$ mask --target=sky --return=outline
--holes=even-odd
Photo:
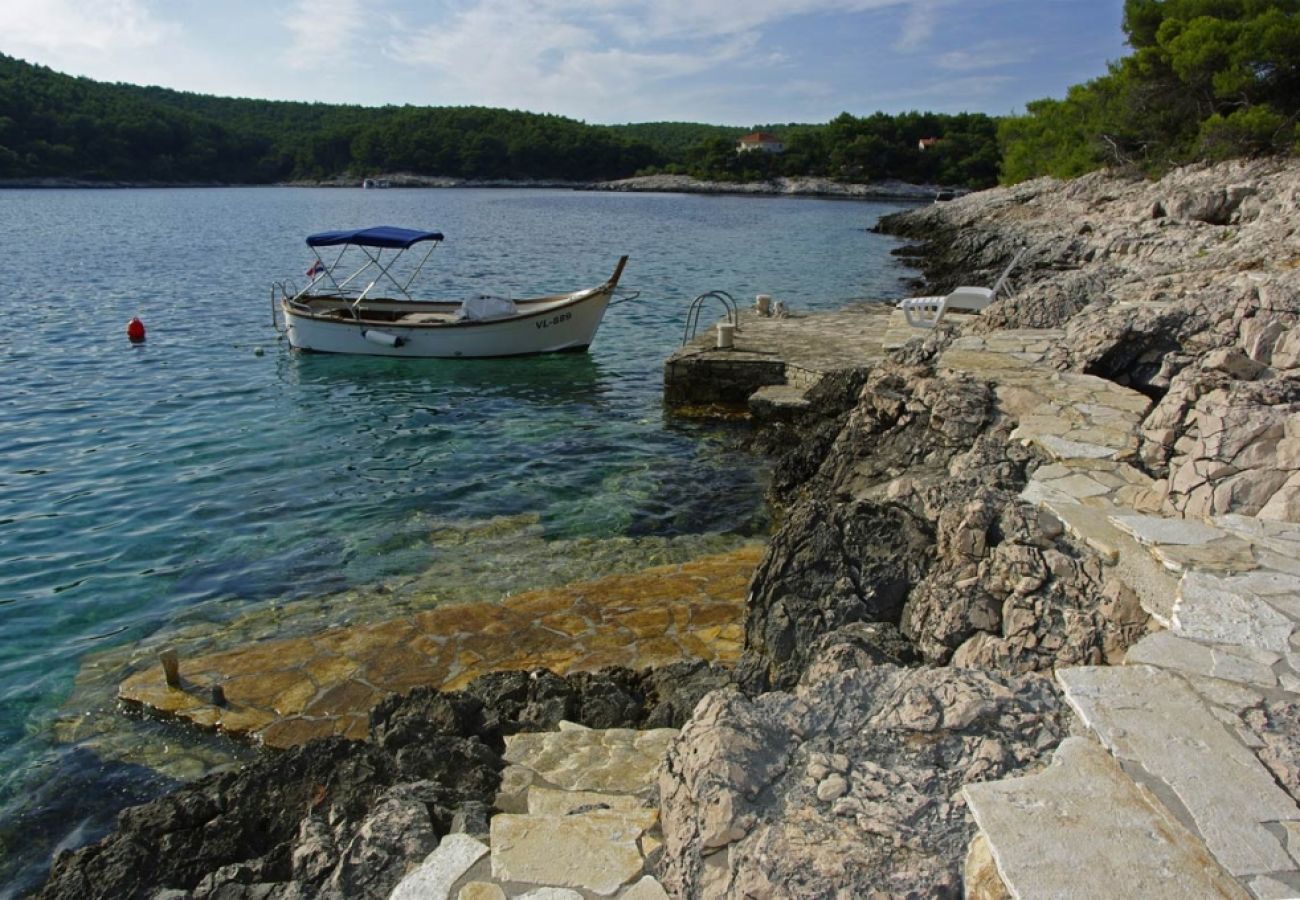
[[[0,0],[0,52],[70,74],[219,95],[361,104],[479,105],[558,114],[593,123],[689,121],[736,125],[826,121],[842,112],[863,115],[906,111],[1015,113],[1032,99],[1063,96],[1069,86],[1104,74],[1107,63],[1126,55],[1121,28],[1122,0],[212,0]]]

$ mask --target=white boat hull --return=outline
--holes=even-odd
[[[290,344],[294,349],[330,353],[418,358],[473,358],[515,356],[581,350],[591,345],[615,287],[610,284],[578,293],[565,300],[533,304],[537,309],[530,311],[528,302],[520,302],[521,314],[498,320],[410,324],[320,316],[308,308],[282,299],[281,308]]]

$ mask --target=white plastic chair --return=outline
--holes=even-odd
[[[902,310],[909,325],[913,327],[932,328],[938,325],[949,310],[963,312],[979,312],[989,305],[1005,285],[1011,272],[1028,249],[1023,247],[1014,256],[992,288],[965,286],[958,287],[946,296],[931,296],[910,298],[900,301],[898,308]]]

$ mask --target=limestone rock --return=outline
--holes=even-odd
[[[505,892],[501,887],[491,882],[472,881],[465,884],[456,895],[456,900],[508,900]]]
[[[671,749],[660,783],[665,849],[660,875],[670,895],[700,897],[788,896],[801,897],[895,895],[960,896],[962,862],[972,831],[957,790],[964,783],[999,777],[1039,762],[1065,733],[1066,721],[1049,678],[1036,674],[1012,677],[953,669],[903,669],[887,664],[851,670],[802,684],[793,693],[768,693],[750,700],[735,691],[708,695]]]
[[[1300,804],[1300,703],[1293,699],[1269,701],[1244,712],[1243,716],[1247,724],[1262,743],[1256,754],[1290,796]],[[1297,851],[1300,840],[1294,840],[1290,848],[1293,857]],[[1300,838],[1300,823],[1291,830]]]
[[[655,823],[656,815],[653,810],[635,810],[623,812],[604,811],[559,815],[497,815],[491,822],[492,871],[494,879],[574,888],[608,896],[640,874],[644,863],[639,847],[639,838]]]
[[[809,501],[795,508],[772,542],[754,577],[746,629],[746,661],[760,683],[792,685],[808,661],[807,650],[814,640],[840,626],[858,622],[897,622],[908,591],[925,569],[929,538],[922,522],[902,508],[863,501],[843,504]]]
[[[404,876],[389,896],[389,900],[449,900],[454,885],[476,862],[488,853],[488,847],[474,838],[461,834],[454,834],[447,837],[418,867]],[[458,897],[466,897],[463,889]]]
[[[405,875],[408,861],[422,858],[431,853],[439,842],[425,804],[411,797],[391,796],[381,800],[364,819],[325,883],[324,891],[344,897],[381,896],[388,894]]]
[[[528,727],[555,727],[563,717],[592,725],[640,726],[680,722],[700,694],[731,681],[725,673],[705,665],[687,664],[645,674],[619,670],[561,678],[547,672],[502,674],[474,682],[468,692],[444,694],[425,688],[379,702],[372,714],[373,743],[329,739],[258,758],[241,770],[215,773],[160,799],[124,811],[116,831],[99,842],[59,857],[40,897],[150,895],[164,885],[192,891],[207,878],[208,890],[250,896],[385,897],[409,867],[419,866],[437,841],[471,840],[466,835],[447,836],[457,828],[468,828],[494,800],[504,763],[499,754],[504,736]]]
[[[1138,788],[1107,752],[1091,740],[1070,737],[1058,748],[1053,764],[1041,773],[998,782],[969,785],[964,790],[975,818],[998,861],[997,868],[1017,897],[1109,897],[1118,892],[1150,898],[1221,897],[1242,900],[1249,896],[1221,868],[1202,843],[1150,795]]]
[[[980,832],[972,840],[965,860],[963,876],[963,900],[1012,900],[1012,896],[1006,887],[998,870],[986,837]]]

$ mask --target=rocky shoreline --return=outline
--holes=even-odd
[[[784,177],[762,182],[721,182],[704,181],[684,175],[650,175],[612,181],[598,182],[588,186],[592,190],[627,192],[656,192],[774,196],[808,196],[847,199],[897,199],[927,202],[934,200],[939,188],[933,185],[918,185],[897,181],[870,183],[851,183],[811,177]]]
[[[903,200],[926,202],[934,200],[939,187],[894,181],[875,183],[851,183],[811,177],[781,178],[763,182],[717,182],[700,180],[684,175],[649,175],[609,181],[578,181],[547,179],[474,179],[396,173],[375,177],[393,188],[551,189],[626,193],[661,192],[718,195],[802,196],[865,200]],[[98,188],[111,189],[142,188],[286,186],[297,187],[361,188],[364,180],[354,176],[334,176],[329,178],[293,181],[275,185],[237,185],[214,183],[132,182],[109,182],[70,178],[41,178],[0,180],[0,189],[13,188],[70,189]]]
[[[1052,759],[1093,759],[1078,742],[1090,728],[1116,757],[1151,774],[1150,790],[1175,811],[1140,834],[1187,832],[1206,852],[1180,855],[1164,890],[1279,897],[1300,885],[1295,849],[1240,862],[1276,836],[1239,826],[1248,839],[1219,841],[1236,804],[1202,797],[1139,747],[1140,721],[1109,725],[1105,716],[1190,695],[1199,747],[1232,738],[1232,770],[1264,773],[1247,795],[1270,797],[1259,821],[1300,829],[1300,754],[1297,596],[1300,484],[1300,164],[1291,159],[1181,169],[1157,183],[1107,174],[998,189],[888,217],[881,229],[920,242],[914,254],[933,294],[959,283],[989,283],[1021,247],[1028,247],[1009,294],[972,321],[936,329],[896,350],[886,365],[837,372],[811,387],[799,412],[764,425],[756,439],[774,454],[772,501],[781,522],[750,584],[742,661],[733,671],[696,664],[645,672],[490,674],[455,694],[418,690],[374,709],[368,743],[316,742],[201,781],[122,815],[116,832],[97,844],[60,856],[40,896],[384,897],[449,834],[482,835],[500,794],[505,736],[575,722],[592,728],[680,728],[658,777],[662,847],[642,851],[663,890],[639,882],[599,893],[631,897],[1002,896],[1045,881],[1041,852],[1022,870],[995,792],[1061,771]],[[1160,685],[1129,705],[1105,702],[1110,673]],[[576,890],[535,896],[597,896]]]
[[[737,182],[707,181],[684,175],[650,175],[604,181],[574,181],[535,179],[470,179],[395,173],[375,177],[393,188],[540,188],[629,193],[658,192],[716,195],[803,196],[868,200],[886,199],[925,202],[933,201],[939,188],[932,185],[916,185],[898,181],[871,183],[852,183],[823,178],[805,177],[780,178],[761,182]],[[324,180],[291,182],[290,186],[335,187],[362,187],[361,179],[349,176],[337,176]]]

